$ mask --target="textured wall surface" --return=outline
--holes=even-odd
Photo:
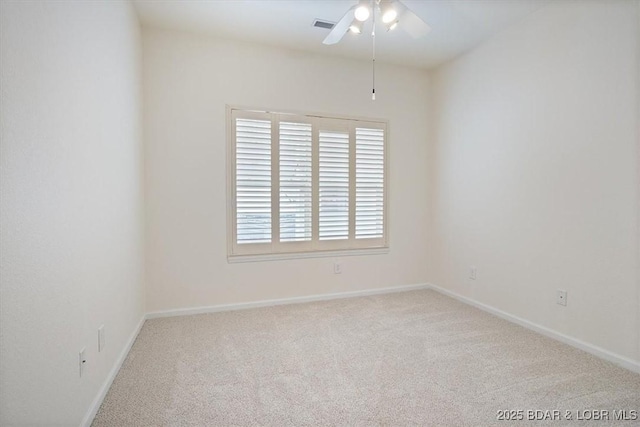
[[[431,145],[431,208],[430,281],[457,293],[635,361],[640,361],[640,288],[638,273],[639,128],[638,3],[634,1],[555,2],[434,73],[434,126],[437,131]],[[568,290],[568,307],[556,305],[556,289]],[[477,267],[477,280],[469,280],[469,266]]]
[[[23,2],[1,1],[1,117],[0,188],[1,202],[0,359],[0,424],[4,426],[23,425],[79,425],[143,315],[143,286],[142,225],[143,216],[142,155],[140,124],[140,48],[139,27],[132,6],[126,2]],[[97,328],[105,324],[106,350],[97,351]],[[79,379],[79,351],[85,346],[87,359],[85,375]]]

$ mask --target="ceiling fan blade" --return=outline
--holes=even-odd
[[[323,40],[323,44],[328,45],[332,45],[338,43],[343,37],[346,33],[353,21],[355,17],[355,11],[356,7],[354,4],[346,13],[340,20],[333,28],[327,37]]]
[[[404,10],[402,12],[399,20],[400,24],[399,26],[413,37],[415,38],[419,38],[424,36],[431,30],[430,26],[403,4],[398,1],[398,2]]]

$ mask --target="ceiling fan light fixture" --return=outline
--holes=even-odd
[[[391,22],[397,18],[397,11],[396,13],[395,9],[390,9],[390,10],[383,14],[383,15],[382,19],[384,23],[388,23]]]
[[[380,4],[380,9],[383,23],[387,24],[391,23],[396,20],[398,16],[398,12],[394,6],[393,2],[389,0],[383,0]]]
[[[395,19],[397,20],[385,24],[387,31],[388,32],[393,30],[398,26],[399,20]]]
[[[361,1],[357,8],[355,10],[355,17],[358,21],[363,22],[367,20],[369,18],[370,14],[370,9],[368,5],[366,0],[362,1]]]
[[[362,32],[363,26],[363,22],[356,20],[350,25],[349,30],[351,32],[355,34],[361,34]]]

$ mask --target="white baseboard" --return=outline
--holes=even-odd
[[[219,312],[289,304],[365,296],[384,294],[424,289],[428,289],[430,285],[424,284],[408,285],[356,291],[316,295],[242,303],[172,310],[148,313],[142,318],[130,337],[125,347],[120,354],[116,362],[81,423],[81,427],[90,427],[106,395],[138,335],[146,319]]]
[[[148,313],[146,317],[148,319],[189,315],[210,313],[239,310],[263,307],[292,304],[338,299],[376,295],[425,289],[429,289],[429,285],[425,284],[415,284],[413,285],[407,285],[345,292],[286,298],[243,303],[229,304],[170,310]]]
[[[455,293],[435,285],[431,284],[427,287],[466,304],[473,306],[501,318],[566,344],[584,351],[634,372],[640,373],[640,363],[636,361],[566,335],[549,328],[540,325],[482,303]]]
[[[139,323],[131,335],[125,347],[121,352],[117,360],[106,379],[98,394],[92,403],[81,423],[81,427],[90,427],[104,399],[114,380],[136,339],[147,317],[143,315]]]
[[[541,334],[548,337],[582,350],[634,372],[640,373],[640,363],[609,351],[521,318],[432,284],[416,284],[373,289],[278,299],[267,300],[252,302],[170,310],[147,313],[140,321],[112,369],[82,422],[80,427],[89,427],[98,411],[121,366],[126,358],[146,319],[220,312],[292,304],[386,294],[417,290],[432,289],[440,293]]]

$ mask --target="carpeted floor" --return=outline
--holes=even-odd
[[[423,426],[640,425],[639,421],[615,421],[623,409],[629,419],[635,410],[640,417],[640,375],[636,374],[488,314],[433,291],[425,290],[383,295],[210,314],[147,320],[93,422],[93,426],[310,426],[418,425]],[[559,410],[559,420],[530,421],[528,410]],[[576,417],[589,418],[598,414],[610,421],[578,421]],[[512,410],[503,422],[497,419],[501,410]],[[573,420],[564,419],[569,410]],[[509,421],[509,415],[523,420]],[[558,415],[548,411],[549,418]]]

